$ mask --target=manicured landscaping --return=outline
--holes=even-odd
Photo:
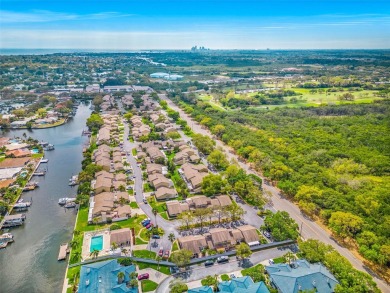
[[[178,242],[176,241],[175,240],[172,246],[172,252],[175,251],[179,250]]]
[[[224,274],[220,276],[222,281],[229,281],[230,279],[230,277],[226,274]]]
[[[264,266],[260,264],[257,265],[243,270],[241,272],[243,276],[250,276],[253,280],[254,282],[265,281],[264,268]]]
[[[138,204],[136,203],[138,202],[130,202],[130,207],[136,209],[134,208],[139,208]]]
[[[137,151],[134,147],[134,149],[132,149],[132,155],[135,156],[137,155]]]
[[[147,183],[144,183],[143,186],[143,191],[147,193],[150,192],[154,191],[153,187],[149,185],[151,184]]]
[[[142,280],[141,283],[142,292],[148,292],[153,291],[157,288],[158,284],[150,280]]]
[[[136,237],[135,242],[136,245],[141,245],[146,244],[149,242],[147,241],[143,241],[140,237]]]
[[[167,275],[171,275],[170,270],[168,266],[162,266],[161,264],[158,271],[158,265],[156,264],[151,264],[139,262],[137,264],[139,269],[142,270],[140,269],[150,268],[165,274]]]
[[[133,251],[133,253],[134,258],[135,257],[142,258],[155,259],[156,257],[156,253],[152,251],[144,250],[137,250]]]
[[[278,258],[274,258],[273,261],[275,264],[282,263],[284,263],[286,261],[284,257],[280,257]]]
[[[74,284],[74,280],[79,278],[80,270],[81,270],[81,266],[75,266],[77,267],[68,268],[67,275],[68,283],[70,284]]]

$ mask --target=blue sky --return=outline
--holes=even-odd
[[[43,48],[136,50],[143,49],[188,49],[194,45],[200,45],[214,49],[285,49],[390,48],[390,0],[357,1],[349,0],[177,0],[142,1],[126,0],[95,1],[85,0],[50,1],[32,0],[25,1],[11,0],[0,0],[0,48]]]

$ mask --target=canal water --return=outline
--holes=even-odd
[[[33,191],[24,192],[22,196],[25,200],[33,199],[33,203],[27,212],[27,218],[25,224],[18,228],[11,229],[15,242],[9,245],[6,249],[0,250],[0,293],[20,293],[45,292],[52,293],[61,292],[66,268],[66,262],[58,262],[57,260],[60,244],[71,240],[76,214],[73,209],[66,210],[58,205],[58,199],[62,197],[68,197],[76,195],[77,187],[68,186],[69,177],[77,174],[81,170],[82,152],[83,147],[88,141],[88,137],[81,136],[82,130],[86,128],[86,120],[91,112],[88,105],[80,104],[75,116],[67,123],[59,127],[36,130],[14,130],[4,133],[0,133],[0,136],[15,137],[22,137],[24,132],[28,136],[54,144],[55,150],[46,152],[45,158],[49,159],[48,164],[41,164],[40,169],[48,169],[45,177],[34,176],[32,180],[39,182],[39,187]]]

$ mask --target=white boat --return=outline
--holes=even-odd
[[[20,202],[19,204],[19,202],[15,204],[14,207],[15,208],[17,209],[22,208],[26,208],[31,206],[31,202]]]
[[[68,203],[75,202],[76,198],[60,198],[58,202],[59,205],[64,205]]]
[[[75,208],[76,207],[76,203],[74,202],[68,202],[63,206],[66,208]]]
[[[56,149],[54,147],[54,145],[50,144],[49,144],[44,148],[44,150],[49,151]]]
[[[42,158],[41,163],[48,163],[49,159],[43,159]]]
[[[13,236],[11,233],[5,233],[1,235],[0,236],[0,242],[12,242],[14,241]]]

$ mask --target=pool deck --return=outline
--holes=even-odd
[[[99,256],[109,255],[111,250],[110,239],[110,231],[107,229],[103,230],[101,230],[95,231],[85,232],[84,237],[82,249],[82,259],[85,260],[93,258],[89,255],[91,254],[90,249],[91,238],[97,236],[102,235],[103,237],[103,249],[99,252]]]

